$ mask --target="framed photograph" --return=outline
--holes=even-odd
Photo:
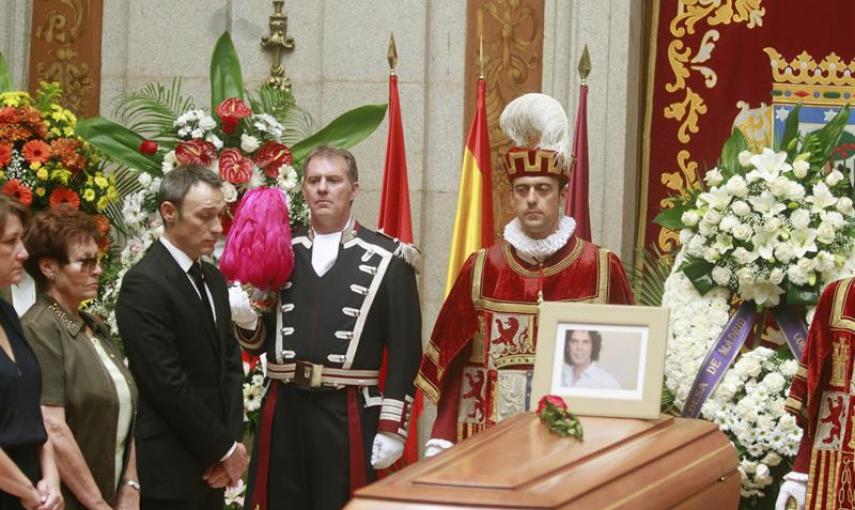
[[[618,305],[603,305],[557,302],[545,302],[540,305],[536,354],[530,405],[533,411],[543,395],[552,394],[564,398],[573,413],[581,415],[648,418],[657,418],[659,414],[668,323],[668,312],[667,308]]]

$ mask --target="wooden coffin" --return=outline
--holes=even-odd
[[[498,509],[515,508],[583,510],[608,509],[659,510],[668,509],[728,510],[737,508],[740,494],[740,478],[736,451],[724,434],[709,422],[661,416],[658,420],[582,417],[585,437],[584,443],[550,434],[533,413],[523,413],[469,439],[433,458],[423,460],[393,475],[357,491],[346,510],[384,510],[399,509],[444,510],[456,508]]]

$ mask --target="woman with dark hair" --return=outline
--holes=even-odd
[[[63,505],[52,447],[45,431],[39,406],[40,370],[35,355],[26,342],[17,314],[11,305],[0,299],[0,367],[0,510],[25,509],[38,509],[59,510]],[[28,215],[26,209],[18,202],[0,193],[0,288],[21,282],[23,263],[29,256],[21,240]]]
[[[109,328],[97,318],[80,310],[81,303],[97,296],[100,271],[98,247],[101,236],[95,218],[68,206],[41,212],[34,217],[24,241],[31,256],[24,266],[35,281],[38,294],[37,301],[22,318],[24,329],[42,368],[41,408],[48,435],[55,446],[63,493],[69,509],[139,509],[139,487],[137,479],[132,425],[136,407],[137,392],[132,377],[122,361],[122,356],[111,340]]]
[[[564,366],[562,372],[562,386],[575,388],[596,389],[621,389],[620,384],[611,374],[596,364],[602,347],[602,337],[598,331],[580,330],[568,330],[566,334],[564,354]]]

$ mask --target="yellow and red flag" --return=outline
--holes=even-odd
[[[452,237],[445,290],[446,296],[452,287],[460,269],[470,254],[483,247],[490,247],[494,241],[490,145],[488,133],[488,125],[485,100],[486,90],[485,80],[481,78],[478,82],[476,111],[469,130],[464,151],[457,205]]]

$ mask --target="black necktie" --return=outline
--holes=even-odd
[[[188,273],[193,280],[199,292],[202,303],[209,319],[215,324],[213,313],[205,286],[205,280],[200,263],[194,263],[188,271]]]

